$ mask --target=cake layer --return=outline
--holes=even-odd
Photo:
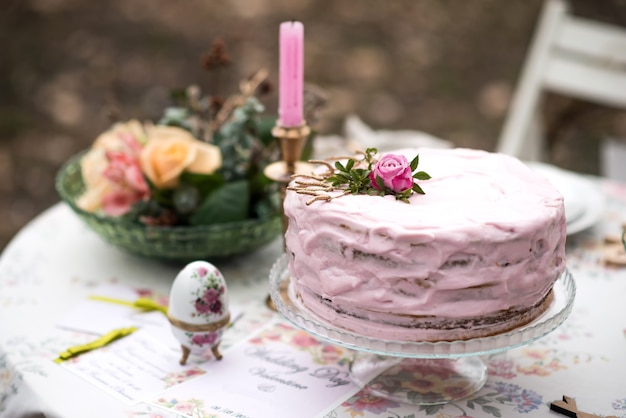
[[[500,333],[507,332],[527,324],[537,318],[549,308],[553,300],[552,290],[535,305],[530,307],[512,309],[478,317],[457,318],[453,319],[433,316],[419,316],[387,314],[383,315],[362,310],[345,309],[334,305],[331,300],[307,293],[299,293],[290,282],[290,292],[293,300],[298,302],[314,315],[332,324],[362,335],[394,341],[454,341],[491,336]]]
[[[386,324],[416,329],[414,318],[429,318],[428,327],[448,329],[463,328],[460,324],[478,324],[482,318],[494,318],[486,327],[501,332],[496,320],[505,312],[524,312],[538,309],[565,268],[564,255],[566,228],[562,196],[547,180],[513,157],[467,149],[421,149],[396,151],[411,160],[419,150],[420,169],[429,173],[433,179],[419,183],[427,194],[411,196],[409,204],[396,200],[394,196],[347,195],[328,202],[320,201],[307,205],[310,196],[287,192],[284,208],[290,224],[286,234],[286,246],[291,257],[289,267],[294,289],[307,307],[337,325],[382,338],[397,335]],[[409,331],[401,339],[415,340]]]

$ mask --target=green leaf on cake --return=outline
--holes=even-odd
[[[432,177],[429,174],[423,171],[419,171],[413,175],[413,177],[419,180],[428,180]]]
[[[376,185],[377,185],[379,189],[384,190],[385,188],[384,180],[383,180],[378,174],[375,179]]]
[[[334,186],[338,186],[342,184],[348,183],[350,181],[350,177],[344,173],[340,172],[328,178],[328,181]]]
[[[410,167],[412,172],[416,170],[419,164],[419,153],[410,163]]]
[[[418,184],[414,183],[412,189],[415,192],[419,194],[425,194],[425,193],[421,187]]]
[[[206,225],[230,222],[242,221],[248,218],[249,212],[249,186],[248,181],[242,180],[240,181],[230,182],[223,185],[208,196],[189,219],[190,224],[195,225]]]

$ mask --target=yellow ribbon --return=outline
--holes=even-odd
[[[84,344],[71,347],[60,354],[58,358],[54,360],[56,363],[60,363],[64,361],[89,351],[103,347],[116,340],[124,337],[132,333],[138,329],[135,327],[129,327],[127,328],[122,328],[111,331],[103,335],[99,338],[91,342]]]
[[[92,295],[88,299],[111,303],[123,305],[133,307],[141,309],[145,311],[152,311],[157,310],[161,312],[167,316],[168,308],[164,306],[159,304],[152,300],[147,298],[140,298],[134,301],[130,301],[119,299],[102,296]]]

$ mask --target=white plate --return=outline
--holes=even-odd
[[[547,164],[536,162],[528,162],[529,167],[543,175],[560,191],[564,198],[565,209],[567,224],[567,233],[571,235],[582,231],[592,226],[598,222],[603,214],[605,209],[605,197],[599,189],[597,185],[582,175]]]

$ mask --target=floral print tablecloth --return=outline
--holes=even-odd
[[[175,413],[141,404],[128,407],[55,364],[51,359],[68,346],[87,341],[89,336],[56,328],[55,323],[70,308],[86,298],[95,287],[105,283],[121,283],[131,286],[146,295],[166,295],[180,266],[164,264],[126,254],[103,242],[83,225],[67,207],[60,203],[39,216],[18,235],[0,257],[0,416],[13,418],[31,416],[60,417],[176,417]],[[547,336],[531,344],[484,358],[488,366],[488,379],[483,388],[471,397],[444,405],[410,406],[379,397],[367,387],[340,403],[327,417],[390,417],[399,418],[504,417],[519,416],[538,417],[561,416],[550,411],[549,404],[565,395],[576,399],[578,410],[603,416],[626,417],[626,268],[604,264],[604,239],[607,234],[618,235],[626,218],[626,185],[595,180],[607,197],[606,211],[600,222],[591,228],[568,238],[567,264],[576,281],[578,291],[571,315],[562,326]],[[228,281],[231,300],[246,309],[245,318],[230,335],[233,340],[249,334],[276,315],[264,307],[268,272],[281,251],[282,242],[278,241],[257,252],[218,263]],[[453,392],[452,379],[434,374],[427,379],[406,382],[413,390],[427,392],[436,386]],[[229,416],[216,412],[212,417]]]

